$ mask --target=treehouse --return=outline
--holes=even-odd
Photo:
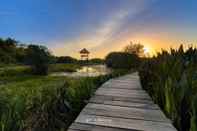
[[[91,53],[85,48],[84,48],[78,53],[80,53],[81,59],[82,60],[88,60],[89,59],[89,55]]]

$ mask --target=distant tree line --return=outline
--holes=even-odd
[[[26,48],[27,47],[21,44],[18,44],[19,42],[15,40],[10,38],[5,39],[1,39],[0,37],[0,63],[6,64],[17,63],[21,63],[25,62]]]
[[[98,58],[93,58],[87,61],[79,60],[75,58],[68,56],[61,56],[57,57],[57,55],[54,59],[54,62],[57,63],[68,63],[66,64],[72,63],[76,64],[85,65],[92,64],[90,65],[95,64],[104,64],[105,63],[104,59]]]
[[[117,52],[112,52],[107,55],[105,59],[105,62],[108,67],[116,69],[137,69],[139,67],[141,60],[141,59],[144,55],[144,46],[142,44],[138,43],[130,42],[131,43],[127,45],[127,46],[123,48],[123,51]]]
[[[34,74],[43,75],[47,74],[48,70],[48,65],[51,63],[66,63],[85,64],[103,64],[104,62],[104,60],[98,58],[92,59],[91,59],[88,61],[81,61],[69,56],[60,56],[58,57],[51,54],[47,47],[41,45],[29,44],[22,44],[18,41],[14,39],[10,38],[4,39],[0,38],[0,67],[1,65],[16,64],[29,65],[32,67],[32,71]]]
[[[105,59],[95,58],[88,61],[81,61],[69,56],[61,56],[57,57],[52,55],[46,46],[37,45],[29,44],[31,45],[26,44],[22,44],[14,39],[11,38],[3,39],[0,38],[0,65],[5,64],[21,64],[30,65],[32,68],[32,72],[35,74],[43,75],[47,74],[48,70],[48,65],[51,63],[73,63],[82,65],[91,64],[107,64],[108,67],[115,68],[124,68],[128,69],[137,67],[138,66],[140,61],[140,57],[143,56],[144,47],[142,44],[138,43],[134,43],[132,42],[123,49],[123,51],[119,52],[112,52],[107,55]]]
[[[47,74],[48,70],[48,64],[53,61],[52,60],[53,57],[50,52],[45,46],[37,45],[29,44],[31,45],[22,44],[17,41],[16,40],[11,38],[3,39],[0,38],[0,65],[5,64],[21,64],[30,65],[32,68],[32,73],[36,74],[43,75]]]

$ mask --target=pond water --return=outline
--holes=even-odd
[[[77,77],[93,77],[103,75],[108,74],[112,71],[104,65],[90,65],[88,66],[84,66],[80,69],[77,70],[77,72],[71,72],[73,73],[67,72],[58,72],[50,74],[50,76],[62,76]]]

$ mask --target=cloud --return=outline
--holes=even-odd
[[[125,27],[124,26],[128,19],[134,17],[139,13],[145,9],[147,4],[143,1],[139,2],[129,2],[128,6],[125,6],[121,8],[114,12],[111,12],[107,19],[102,20],[101,24],[90,31],[91,33],[82,34],[78,37],[69,41],[59,42],[59,46],[53,47],[52,48],[56,55],[72,55],[76,57],[78,57],[78,50],[85,47],[86,48],[94,52],[93,55],[98,55],[99,53],[99,57],[103,57],[106,54],[107,50],[112,49],[114,49],[112,43],[118,36],[120,32],[122,32]],[[104,51],[105,50],[105,53],[101,53],[101,49],[104,52]],[[109,48],[104,50],[104,47]]]
[[[113,16],[110,16],[107,21],[106,19],[100,26],[96,28],[93,29],[96,31],[90,31],[94,33],[90,34],[83,34],[79,37],[75,39],[68,41],[66,41],[62,43],[58,44],[60,46],[53,47],[53,52],[54,52],[58,55],[62,55],[68,52],[68,55],[72,54],[76,54],[77,49],[78,50],[85,47],[86,48],[90,50],[97,47],[101,46],[106,40],[110,38],[111,34],[118,28],[120,27],[124,19],[128,16],[128,12],[126,11],[119,11],[115,13],[114,12]],[[76,52],[75,53],[71,53],[74,52]],[[63,44],[64,43],[66,44]]]

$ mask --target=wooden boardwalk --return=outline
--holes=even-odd
[[[73,124],[69,127],[68,131],[176,131],[176,130],[171,123],[169,119],[167,119],[163,113],[157,105],[153,103],[150,97],[141,87],[139,77],[137,73],[127,75],[114,79],[112,79],[103,84],[95,93],[93,97],[91,98],[89,102],[79,115]]]

